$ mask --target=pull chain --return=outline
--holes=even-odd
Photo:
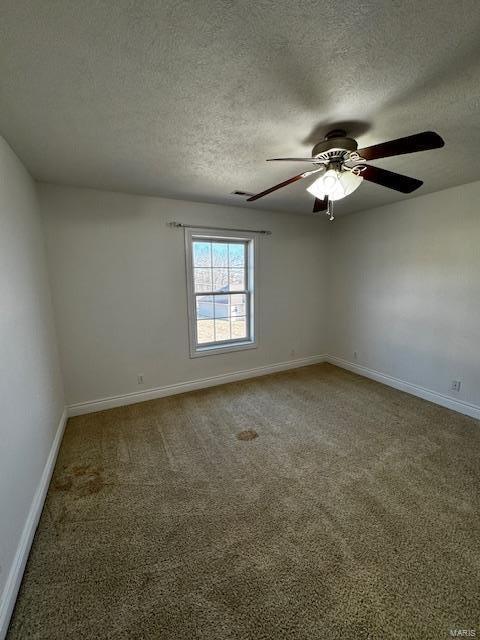
[[[334,219],[333,206],[333,201],[329,199],[328,200],[326,214],[328,217],[330,221],[333,221]]]

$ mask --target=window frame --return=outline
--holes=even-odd
[[[192,358],[257,348],[258,326],[258,306],[257,302],[258,284],[258,238],[256,233],[190,227],[185,229],[185,242],[187,293],[190,357]],[[234,241],[245,243],[246,249],[246,286],[243,291],[231,292],[246,295],[247,338],[232,339],[220,342],[198,344],[197,337],[197,322],[196,301],[197,295],[211,295],[215,292],[203,292],[195,293],[193,255],[193,244],[195,240],[230,242]]]

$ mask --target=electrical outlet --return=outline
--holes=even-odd
[[[451,391],[458,392],[460,391],[461,385],[461,381],[459,380],[453,380],[451,384]]]
[[[358,351],[354,351],[353,354],[354,360],[358,360]]]
[[[137,383],[140,385],[144,383],[144,375],[142,374],[138,374],[137,377]]]

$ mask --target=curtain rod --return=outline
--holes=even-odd
[[[226,228],[214,226],[208,226],[200,225],[186,224],[179,222],[174,221],[166,223],[170,226],[177,228],[190,228],[211,230],[228,231],[241,232],[256,233],[266,235],[270,235],[273,233],[268,230],[246,229],[230,228]]]

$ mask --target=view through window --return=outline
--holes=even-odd
[[[252,304],[251,295],[252,291],[250,267],[251,252],[250,247],[251,239],[245,239],[191,236],[191,273],[193,297],[191,313],[194,322],[195,348],[204,348],[242,343],[252,340]]]

